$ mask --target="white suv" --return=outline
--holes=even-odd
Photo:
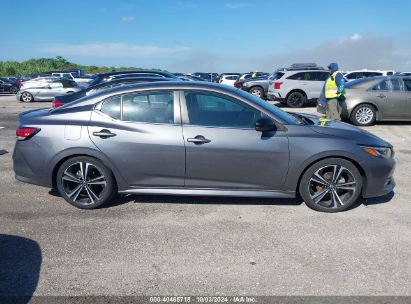
[[[224,75],[220,78],[219,83],[224,84],[231,86],[234,86],[235,81],[239,78],[239,75]]]
[[[271,100],[275,100],[294,108],[304,106],[310,101],[315,101],[320,97],[325,81],[330,75],[328,71],[324,70],[314,70],[304,70],[282,71],[277,72],[275,79],[270,80],[268,90],[267,99]]]

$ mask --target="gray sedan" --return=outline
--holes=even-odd
[[[393,148],[388,142],[348,124],[336,122],[320,123],[318,117],[290,114],[244,91],[216,84],[196,82],[158,82],[117,87],[74,101],[56,109],[32,110],[21,114],[13,157],[16,178],[21,181],[56,188],[67,202],[79,208],[92,209],[109,202],[115,193],[134,194],[218,196],[240,196],[282,198],[291,198],[300,195],[309,207],[323,212],[335,212],[345,210],[355,204],[359,197],[375,197],[391,192],[394,187],[393,173],[394,167]]]
[[[345,99],[341,101],[342,111],[342,118],[349,120],[355,125],[364,126],[368,126],[373,124],[377,121],[384,121],[391,120],[404,121],[411,120],[411,76],[387,76],[381,77],[367,78],[354,81],[347,84]],[[317,109],[320,113],[324,113],[324,107],[319,103]]]
[[[38,85],[28,87],[22,86],[16,95],[17,100],[22,102],[43,101],[52,101],[54,98],[54,96],[67,94],[80,91],[82,88],[78,86],[76,82],[74,81],[62,78],[50,78],[49,80],[40,82]]]

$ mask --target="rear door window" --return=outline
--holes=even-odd
[[[138,94],[123,95],[122,100],[122,120],[127,121],[147,123],[157,123],[170,124],[174,123],[174,98],[172,92],[158,92],[160,93]]]

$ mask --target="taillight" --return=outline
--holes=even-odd
[[[274,89],[280,89],[282,82],[275,82],[274,85]]]
[[[62,106],[65,104],[61,102],[62,101],[56,100],[54,99],[52,102],[52,106],[53,108],[57,108]]]
[[[22,140],[26,140],[32,137],[41,130],[37,128],[17,128],[16,131],[17,140],[24,141]]]
[[[223,81],[223,79],[221,79],[220,78],[219,83],[222,83]]]

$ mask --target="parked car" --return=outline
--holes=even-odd
[[[162,71],[150,70],[127,70],[125,71],[116,71],[104,73],[100,73],[95,75],[93,80],[88,84],[91,86],[96,85],[103,82],[109,81],[114,79],[130,77],[161,77],[172,78],[178,81],[178,77],[170,73]]]
[[[346,85],[345,101],[341,102],[342,108],[341,118],[349,120],[354,124],[361,126],[368,126],[373,124],[377,121],[393,120],[406,121],[411,121],[411,76],[388,76],[384,77],[378,77],[361,79],[351,82]],[[325,105],[317,104],[317,111],[321,113],[325,113]]]
[[[241,88],[242,84],[247,80],[254,78],[268,77],[270,75],[269,73],[261,72],[257,72],[255,77],[253,77],[254,72],[250,72],[248,73],[244,73],[240,75],[236,81],[235,80],[234,86],[238,88]]]
[[[268,90],[269,82],[274,79],[276,72],[269,77],[260,77],[248,79],[243,82],[240,82],[241,86],[240,88],[245,91],[250,93],[251,94],[263,99],[266,98]]]
[[[4,77],[0,77],[0,92],[5,93],[7,93],[16,94],[19,89],[19,84],[14,81],[8,79]]]
[[[242,74],[240,73],[223,73],[219,74],[215,79],[214,82],[219,83],[220,83],[221,76],[222,77],[226,75],[235,75],[239,77]]]
[[[56,95],[60,95],[67,94],[80,91],[81,87],[74,81],[63,78],[54,78],[48,78],[48,81],[38,81],[36,85],[31,86],[27,86],[25,82],[16,95],[17,100],[22,102],[43,101],[52,101]]]
[[[78,76],[77,73],[73,72],[54,72],[50,75],[53,76],[63,78],[76,81],[78,84],[82,85],[90,83],[93,79],[93,77],[85,76]]]
[[[230,86],[234,86],[235,81],[238,79],[239,75],[234,75],[226,74],[228,75],[224,75],[219,78],[219,83],[222,84],[228,85]]]
[[[347,82],[352,81],[358,79],[370,77],[385,76],[393,75],[395,72],[391,70],[386,71],[378,70],[359,70],[355,71],[351,71],[344,73],[344,77]]]
[[[316,101],[320,96],[323,87],[326,80],[330,75],[328,71],[322,70],[313,70],[295,70],[279,72],[284,74],[278,74],[275,80],[270,80],[268,89],[267,98],[270,100],[276,100],[293,108],[302,107],[312,101]]]
[[[52,103],[52,107],[55,108],[62,106],[65,104],[86,96],[89,96],[93,94],[96,94],[104,90],[110,89],[117,86],[134,84],[139,83],[174,80],[174,79],[162,77],[130,77],[126,78],[121,78],[110,81],[105,82],[92,86],[83,89],[77,92],[56,96],[54,98]]]
[[[186,75],[188,76],[178,76],[179,79],[185,81],[198,81],[204,82],[208,81],[202,78],[191,75]]]
[[[217,77],[218,77],[218,73],[211,73],[196,72],[191,74],[191,76],[193,76],[201,78],[205,80],[206,81],[210,82],[214,82]]]
[[[375,197],[391,192],[394,187],[393,172],[395,163],[392,145],[376,136],[344,123],[330,122],[321,125],[318,116],[290,114],[246,92],[225,86],[201,82],[157,82],[117,87],[78,100],[55,109],[36,109],[21,113],[16,133],[17,140],[13,155],[15,176],[18,180],[43,186],[56,188],[67,202],[79,208],[92,209],[109,202],[115,193],[130,194],[236,196],[291,198],[299,194],[310,208],[326,212],[336,212],[352,207],[360,197]]]

